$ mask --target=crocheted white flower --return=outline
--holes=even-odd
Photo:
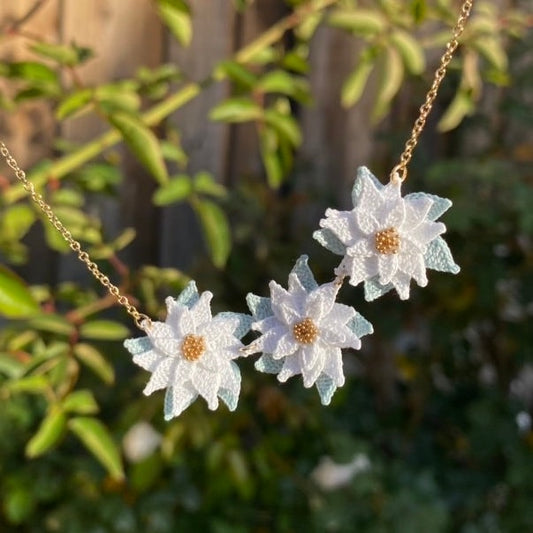
[[[414,193],[401,197],[401,184],[399,180],[383,185],[364,167],[360,167],[352,192],[354,210],[348,211],[326,210],[326,217],[320,221],[321,230],[315,231],[314,236],[323,246],[344,257],[336,271],[337,276],[350,276],[349,283],[355,286],[364,281],[366,301],[371,301],[394,288],[402,299],[409,299],[411,278],[420,286],[427,286],[426,269],[457,273],[460,269],[454,262],[447,244],[440,236],[447,229],[443,223],[434,221],[452,205],[450,200],[424,193]]]
[[[179,415],[200,395],[207,401],[209,409],[213,410],[217,409],[220,397],[231,411],[235,410],[240,392],[241,378],[239,368],[232,360],[243,355],[242,351],[243,345],[240,340],[250,329],[251,316],[235,313],[221,313],[212,318],[210,303],[213,294],[206,291],[199,296],[195,283],[191,282],[176,300],[170,297],[166,299],[168,313],[165,322],[154,322],[147,332],[147,337],[126,340],[124,344],[133,356],[133,362],[152,373],[151,377],[143,392],[148,395],[155,391],[166,388],[165,405],[165,419],[168,420]]]
[[[247,295],[247,302],[255,320],[251,328],[259,331],[263,334],[246,348],[246,353],[264,352],[254,366],[260,371],[277,374],[279,382],[284,382],[293,375],[302,374],[305,388],[316,385],[323,404],[328,405],[335,390],[345,383],[341,349],[346,348],[360,349],[361,344],[360,337],[373,332],[371,324],[349,306],[335,303],[340,284],[330,283],[318,286],[307,264],[307,257],[302,255],[289,275],[288,291],[272,280],[270,284],[270,298],[264,298],[251,294]]]

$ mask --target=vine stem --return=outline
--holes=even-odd
[[[50,178],[58,180],[63,178],[69,173],[96,157],[105,150],[120,142],[122,138],[117,130],[110,130],[73,152],[58,159],[48,167],[31,173],[29,177],[36,188],[43,187]],[[283,36],[285,32],[297,26],[306,16],[317,13],[336,3],[339,0],[310,0],[308,3],[298,8],[292,13],[272,26],[257,38],[234,54],[233,60],[241,64],[246,64],[260,51],[276,42]],[[171,114],[195,98],[207,87],[226,78],[226,74],[216,68],[203,82],[189,82],[179,90],[141,115],[141,119],[145,125],[150,127],[155,126]],[[24,197],[26,192],[21,184],[16,184],[2,194],[7,203],[12,203]]]

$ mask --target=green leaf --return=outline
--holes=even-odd
[[[301,144],[302,140],[301,131],[297,121],[290,115],[284,114],[272,109],[265,110],[264,121],[278,132],[280,136],[281,136],[288,140],[292,146],[297,147]]]
[[[349,107],[353,105],[361,98],[368,79],[374,67],[374,61],[376,53],[374,49],[366,48],[361,54],[357,66],[348,77],[343,84],[341,92],[341,102],[344,107]]]
[[[191,178],[185,174],[181,174],[171,178],[169,182],[156,190],[153,196],[153,201],[155,205],[162,206],[181,201],[189,197],[193,190]]]
[[[121,323],[107,320],[94,320],[82,324],[80,328],[80,335],[85,338],[100,340],[123,340],[129,333],[129,329]]]
[[[185,166],[188,160],[187,154],[185,152],[182,147],[174,143],[167,141],[161,141],[160,144],[162,154],[165,160],[177,162],[181,167]]]
[[[457,127],[463,119],[475,109],[475,106],[469,93],[465,91],[459,90],[437,125],[437,129],[442,132],[449,131]]]
[[[65,412],[70,412],[78,414],[94,414],[99,411],[99,407],[94,397],[93,393],[89,390],[76,390],[70,394],[63,400],[62,407]]]
[[[227,197],[228,193],[227,189],[222,185],[216,182],[213,177],[209,172],[203,171],[198,173],[194,176],[194,180],[193,184],[195,192],[200,194],[204,194],[216,197],[221,198]]]
[[[260,119],[263,115],[263,108],[251,99],[244,97],[236,97],[225,100],[213,108],[209,114],[209,118],[214,121],[233,122],[243,122]]]
[[[164,184],[168,182],[168,174],[157,138],[150,129],[143,124],[138,118],[123,112],[119,112],[110,116],[109,119],[112,125],[119,130],[125,142],[139,160],[145,167],[156,179],[160,184]]]
[[[418,75],[425,71],[425,56],[421,45],[408,33],[402,30],[397,30],[392,33],[390,38],[392,42],[398,50],[407,69],[410,73]]]
[[[25,392],[35,394],[40,394],[49,388],[49,383],[46,377],[42,375],[31,375],[19,379],[15,379],[6,383],[5,386],[8,391],[17,393],[20,392]]]
[[[4,63],[0,65],[0,75],[10,78],[21,79],[32,82],[51,82],[55,84],[58,82],[58,76],[56,72],[49,67],[41,63],[28,61],[24,61],[22,62]]]
[[[58,120],[62,120],[86,109],[91,102],[93,97],[93,91],[89,89],[82,89],[72,93],[63,99],[56,110],[56,117]]]
[[[177,0],[157,0],[158,4],[158,13],[164,22],[181,45],[185,46],[189,46],[192,36],[192,26],[191,19],[188,7],[183,1]]]
[[[27,444],[25,449],[25,453],[28,458],[34,458],[44,454],[56,445],[65,432],[67,419],[65,413],[61,410],[57,409],[53,409],[43,420],[38,430],[33,436]]]
[[[75,45],[60,45],[43,42],[36,42],[30,46],[32,51],[39,55],[56,61],[61,64],[69,66],[75,66],[89,59],[93,55],[91,49],[79,47]]]
[[[479,37],[472,44],[475,49],[487,60],[490,65],[499,71],[506,72],[508,67],[508,59],[504,47],[499,39],[492,37]]]
[[[204,199],[196,199],[191,203],[200,220],[208,249],[214,265],[221,269],[226,264],[231,248],[231,233],[228,221],[226,215],[220,207],[211,201]]]
[[[40,307],[34,299],[23,280],[18,277],[10,270],[0,264],[0,314],[9,318],[26,318],[40,312]]]
[[[43,313],[31,319],[29,323],[31,327],[40,331],[49,332],[65,336],[69,336],[73,334],[75,330],[74,326],[63,317],[60,315],[49,313]]]
[[[274,70],[266,74],[261,78],[256,86],[257,89],[267,93],[279,93],[289,95],[294,94],[296,88],[295,79],[291,74],[283,70]]]
[[[373,120],[377,121],[381,119],[385,116],[389,109],[392,101],[401,87],[404,75],[404,68],[402,59],[399,53],[395,48],[386,47],[383,62],[381,66],[381,74],[377,92],[376,100],[372,115]]]
[[[24,365],[21,361],[17,359],[15,354],[9,353],[4,353],[0,352],[0,373],[9,378],[13,378],[14,379],[19,377],[23,374],[24,370]]]
[[[244,66],[235,61],[226,60],[221,62],[217,67],[214,75],[215,79],[220,80],[226,77],[243,87],[250,89],[255,86],[258,77]]]
[[[101,109],[105,114],[110,115],[121,112],[128,114],[134,113],[140,108],[141,100],[138,91],[138,83],[127,79],[126,81],[99,86],[94,92],[94,99],[98,102]]]
[[[5,514],[10,524],[23,524],[27,518],[31,516],[36,506],[35,496],[30,489],[25,486],[17,485],[4,494],[2,505]]]
[[[124,473],[121,456],[118,447],[112,438],[107,429],[98,419],[91,417],[76,417],[69,420],[68,425],[70,429],[80,440],[84,445],[100,462],[114,479],[120,480],[124,480]]]
[[[91,345],[84,343],[78,343],[73,347],[74,354],[78,359],[99,377],[105,383],[109,385],[114,384],[115,376],[114,368],[98,350]]]
[[[1,226],[0,239],[7,241],[17,241],[26,235],[36,218],[34,211],[27,205],[23,204],[16,204],[5,209],[1,218]]]
[[[339,9],[332,12],[328,18],[328,22],[331,26],[343,29],[361,35],[371,35],[383,32],[387,27],[387,22],[383,15],[377,11],[366,9],[357,8],[355,9]]]
[[[269,127],[265,127],[260,130],[260,141],[261,155],[267,176],[267,180],[270,187],[276,189],[282,184],[284,176],[283,167],[278,151],[279,143],[277,131]]]

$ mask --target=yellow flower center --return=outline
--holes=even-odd
[[[202,336],[198,336],[191,334],[187,334],[184,339],[181,346],[181,350],[183,355],[187,360],[192,362],[197,360],[204,354],[206,347],[204,338]]]
[[[375,249],[381,254],[395,254],[399,252],[400,248],[400,236],[398,232],[395,228],[392,227],[387,229],[380,231],[375,234]]]
[[[302,344],[311,344],[317,339],[319,331],[317,327],[314,323],[310,318],[306,318],[293,326],[293,334],[296,341]]]

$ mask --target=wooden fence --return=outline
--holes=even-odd
[[[191,0],[194,16],[194,37],[190,47],[184,49],[166,34],[150,0],[45,0],[39,11],[23,27],[25,33],[35,35],[54,43],[76,43],[93,49],[96,57],[78,70],[86,85],[131,76],[141,64],[152,67],[164,62],[174,62],[193,80],[202,80],[216,63],[257,36],[286,13],[287,7],[281,0],[257,0],[245,14],[237,14],[231,0]],[[358,164],[368,164],[376,153],[373,147],[374,132],[369,120],[369,90],[360,104],[349,110],[341,109],[339,102],[340,85],[356,62],[358,42],[341,32],[321,27],[312,43],[310,79],[315,102],[312,106],[299,110],[304,140],[298,157],[301,179],[313,185],[329,184],[338,191],[339,198],[348,197],[349,185]],[[166,266],[185,267],[198,249],[190,212],[178,206],[156,211],[148,200],[154,189],[153,181],[124,150],[123,164],[127,179],[120,198],[120,210],[114,200],[93,205],[112,232],[126,226],[135,226],[139,236],[128,252],[133,263],[156,263]],[[190,158],[189,171],[208,170],[229,186],[238,176],[262,174],[255,133],[247,125],[239,126],[212,123],[207,120],[208,111],[229,93],[227,84],[219,83],[206,91],[169,119],[180,129],[184,147]],[[96,117],[86,117],[69,121],[58,126],[48,105],[32,103],[15,113],[1,115],[0,134],[26,168],[52,152],[52,139],[57,135],[74,142],[85,142],[109,128]],[[39,234],[35,234],[32,257],[39,260],[31,263],[25,273],[31,281],[43,282],[80,277],[81,272],[74,258],[57,258],[47,249]],[[35,0],[13,0],[0,3],[0,28],[5,28],[23,16],[35,4]],[[0,56],[4,60],[28,58],[26,38],[4,36],[0,42]]]

